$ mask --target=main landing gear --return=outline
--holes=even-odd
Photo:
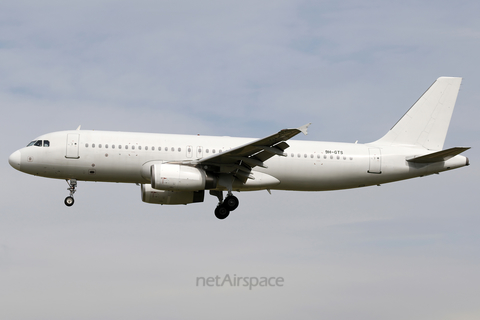
[[[215,195],[219,199],[219,203],[215,210],[215,216],[219,219],[223,219],[227,218],[231,211],[233,211],[238,207],[239,203],[239,202],[238,198],[229,193],[225,199],[224,201],[223,199],[223,195],[222,191],[210,191],[210,195]]]
[[[74,200],[73,195],[76,191],[75,189],[77,185],[77,180],[75,179],[69,179],[71,180],[66,180],[66,181],[69,186],[70,187],[66,189],[70,191],[70,196],[66,197],[64,201],[65,205],[69,207],[73,205],[74,204]]]

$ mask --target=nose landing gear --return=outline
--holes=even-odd
[[[66,180],[66,181],[69,186],[70,187],[66,189],[70,191],[70,196],[66,197],[64,201],[65,205],[69,207],[73,205],[74,204],[74,200],[73,195],[76,191],[75,189],[77,185],[77,180],[75,179],[69,179],[71,180]]]

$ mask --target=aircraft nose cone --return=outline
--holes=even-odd
[[[20,170],[21,159],[21,155],[20,151],[17,150],[9,156],[9,162],[12,167],[18,170]]]

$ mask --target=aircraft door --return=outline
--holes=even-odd
[[[78,159],[79,157],[79,137],[80,135],[76,133],[72,134],[67,134],[66,151],[66,158]]]
[[[369,151],[369,168],[368,173],[372,173],[379,174],[381,173],[381,150],[378,148],[370,148]]]

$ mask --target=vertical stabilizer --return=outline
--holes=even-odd
[[[445,140],[452,114],[455,104],[462,79],[458,77],[439,77],[433,84],[395,125],[387,134],[372,144],[395,145],[405,145],[420,146],[430,150],[441,150]]]

